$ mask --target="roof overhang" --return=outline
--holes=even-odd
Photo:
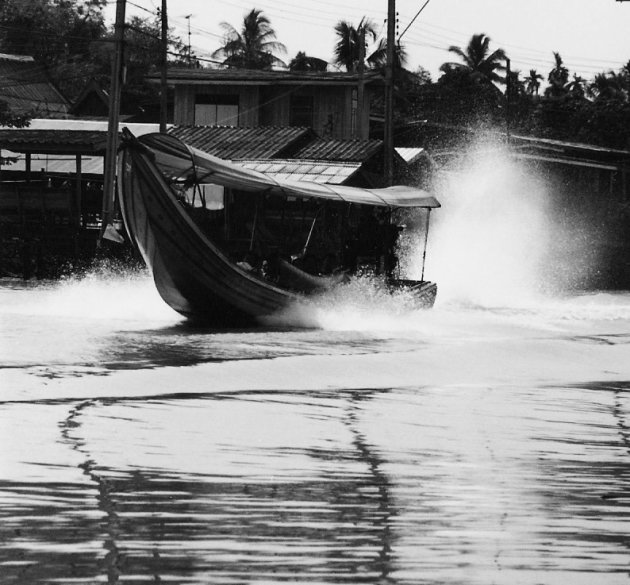
[[[173,86],[177,85],[230,86],[310,86],[356,86],[360,80],[359,74],[355,73],[333,72],[303,72],[224,69],[202,69],[172,68],[167,71],[168,84]],[[366,85],[384,83],[381,73],[369,71],[363,77],[363,81]],[[155,73],[146,76],[147,81],[157,83],[161,81],[161,76]]]
[[[0,130],[0,147],[14,152],[37,154],[86,154],[91,155],[104,154],[106,149],[107,132],[102,131],[64,130],[44,130],[14,129],[12,130]]]
[[[156,169],[171,181],[185,183],[211,183],[246,192],[296,197],[306,199],[310,198],[391,208],[433,208],[440,207],[440,203],[428,193],[420,189],[404,186],[397,186],[378,189],[351,187],[343,185],[322,184],[310,181],[275,178],[254,170],[218,158],[188,146],[174,137],[166,134],[153,134],[145,135],[137,139],[128,132],[123,143],[124,147],[134,150],[152,162]]]

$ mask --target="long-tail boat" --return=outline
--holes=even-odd
[[[392,290],[407,289],[421,307],[432,307],[436,294],[436,284],[426,281],[400,278],[396,257],[396,240],[401,228],[392,218],[399,212],[425,209],[427,234],[430,210],[440,206],[439,202],[425,191],[403,186],[375,189],[280,179],[210,155],[192,147],[167,134],[149,134],[138,138],[124,130],[118,168],[118,194],[121,212],[128,235],[150,269],[159,294],[170,307],[188,318],[219,326],[238,326],[255,323],[307,297],[343,284],[360,273],[370,272]]]

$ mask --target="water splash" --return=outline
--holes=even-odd
[[[454,302],[492,307],[528,306],[542,301],[552,295],[585,285],[597,262],[597,243],[588,224],[588,219],[571,213],[558,202],[566,200],[533,166],[517,161],[500,145],[484,143],[473,148],[458,162],[459,166],[440,175],[434,188],[443,206],[433,214],[426,268],[426,277],[439,283],[438,303]],[[415,230],[403,244],[403,259],[406,272],[413,278],[418,278],[421,271],[423,235]]]
[[[174,322],[182,319],[161,300],[156,290],[151,277],[145,269],[123,267],[115,263],[101,262],[79,275],[70,276],[58,281],[38,282],[36,287],[29,287],[29,295],[8,296],[1,312],[8,313],[63,318],[77,320],[129,322],[147,321]]]
[[[410,320],[410,316],[426,312],[417,308],[417,302],[412,293],[403,290],[392,292],[387,289],[381,279],[363,275],[322,294],[307,298],[272,316],[264,321],[266,325],[319,328],[334,331],[350,330],[355,331],[376,331],[413,329],[417,327]]]
[[[432,214],[425,277],[438,284],[436,307],[433,311],[418,311],[404,293],[392,295],[374,280],[363,278],[273,317],[275,324],[336,330],[379,331],[420,331],[425,333],[442,328],[456,335],[465,327],[491,327],[498,323],[546,329],[550,324],[570,320],[625,320],[630,314],[629,295],[611,293],[585,294],[591,275],[597,271],[600,242],[597,238],[595,222],[567,206],[568,194],[532,165],[514,159],[502,145],[484,143],[472,148],[461,160],[458,167],[440,174],[433,189],[443,206]],[[425,234],[423,218],[408,218],[403,221],[408,225],[400,244],[401,266],[405,277],[420,279]]]

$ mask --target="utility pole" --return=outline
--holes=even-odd
[[[187,19],[188,23],[188,48],[187,46],[188,52],[188,66],[191,67],[192,60],[191,55],[191,34],[190,19],[192,15],[191,13],[183,18]]]
[[[359,45],[358,82],[357,100],[356,121],[356,137],[362,140],[368,138],[364,134],[362,121],[363,119],[364,104],[365,72],[365,27],[361,25],[359,32]]]
[[[509,147],[511,137],[510,135],[511,101],[512,87],[511,66],[511,62],[509,58],[506,58],[506,133],[507,143]]]
[[[121,96],[122,74],[126,0],[117,0],[115,23],[115,53],[110,92],[108,126],[108,130],[104,168],[103,203],[102,214],[101,241],[108,225],[111,224],[113,212],[115,191],[115,181],[118,145],[118,132]]]
[[[167,109],[168,105],[167,96],[167,65],[168,43],[168,30],[167,7],[167,0],[162,0],[161,15],[161,73],[160,96],[160,126],[159,128],[161,133],[166,133],[167,119]]]
[[[384,128],[384,172],[386,185],[390,187],[393,183],[393,152],[394,148],[393,139],[393,75],[395,43],[395,31],[396,19],[395,0],[388,0],[387,35],[387,55],[385,79],[385,105]]]

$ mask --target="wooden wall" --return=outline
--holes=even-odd
[[[353,92],[356,88],[349,86],[311,86],[305,87],[284,85],[280,86],[222,86],[200,85],[176,86],[175,93],[174,124],[179,125],[194,125],[194,114],[195,96],[199,94],[210,95],[239,95],[239,127],[271,126],[286,127],[290,125],[290,104],[292,95],[312,95],[314,99],[313,129],[319,136],[337,139],[351,139],[358,138],[367,139],[369,131],[369,114],[370,90],[366,88],[361,118],[353,121]]]
[[[259,88],[247,86],[226,86],[222,87],[211,85],[206,86],[200,85],[192,85],[188,86],[175,86],[174,125],[194,125],[195,95],[239,95],[239,127],[254,127],[259,125]]]

